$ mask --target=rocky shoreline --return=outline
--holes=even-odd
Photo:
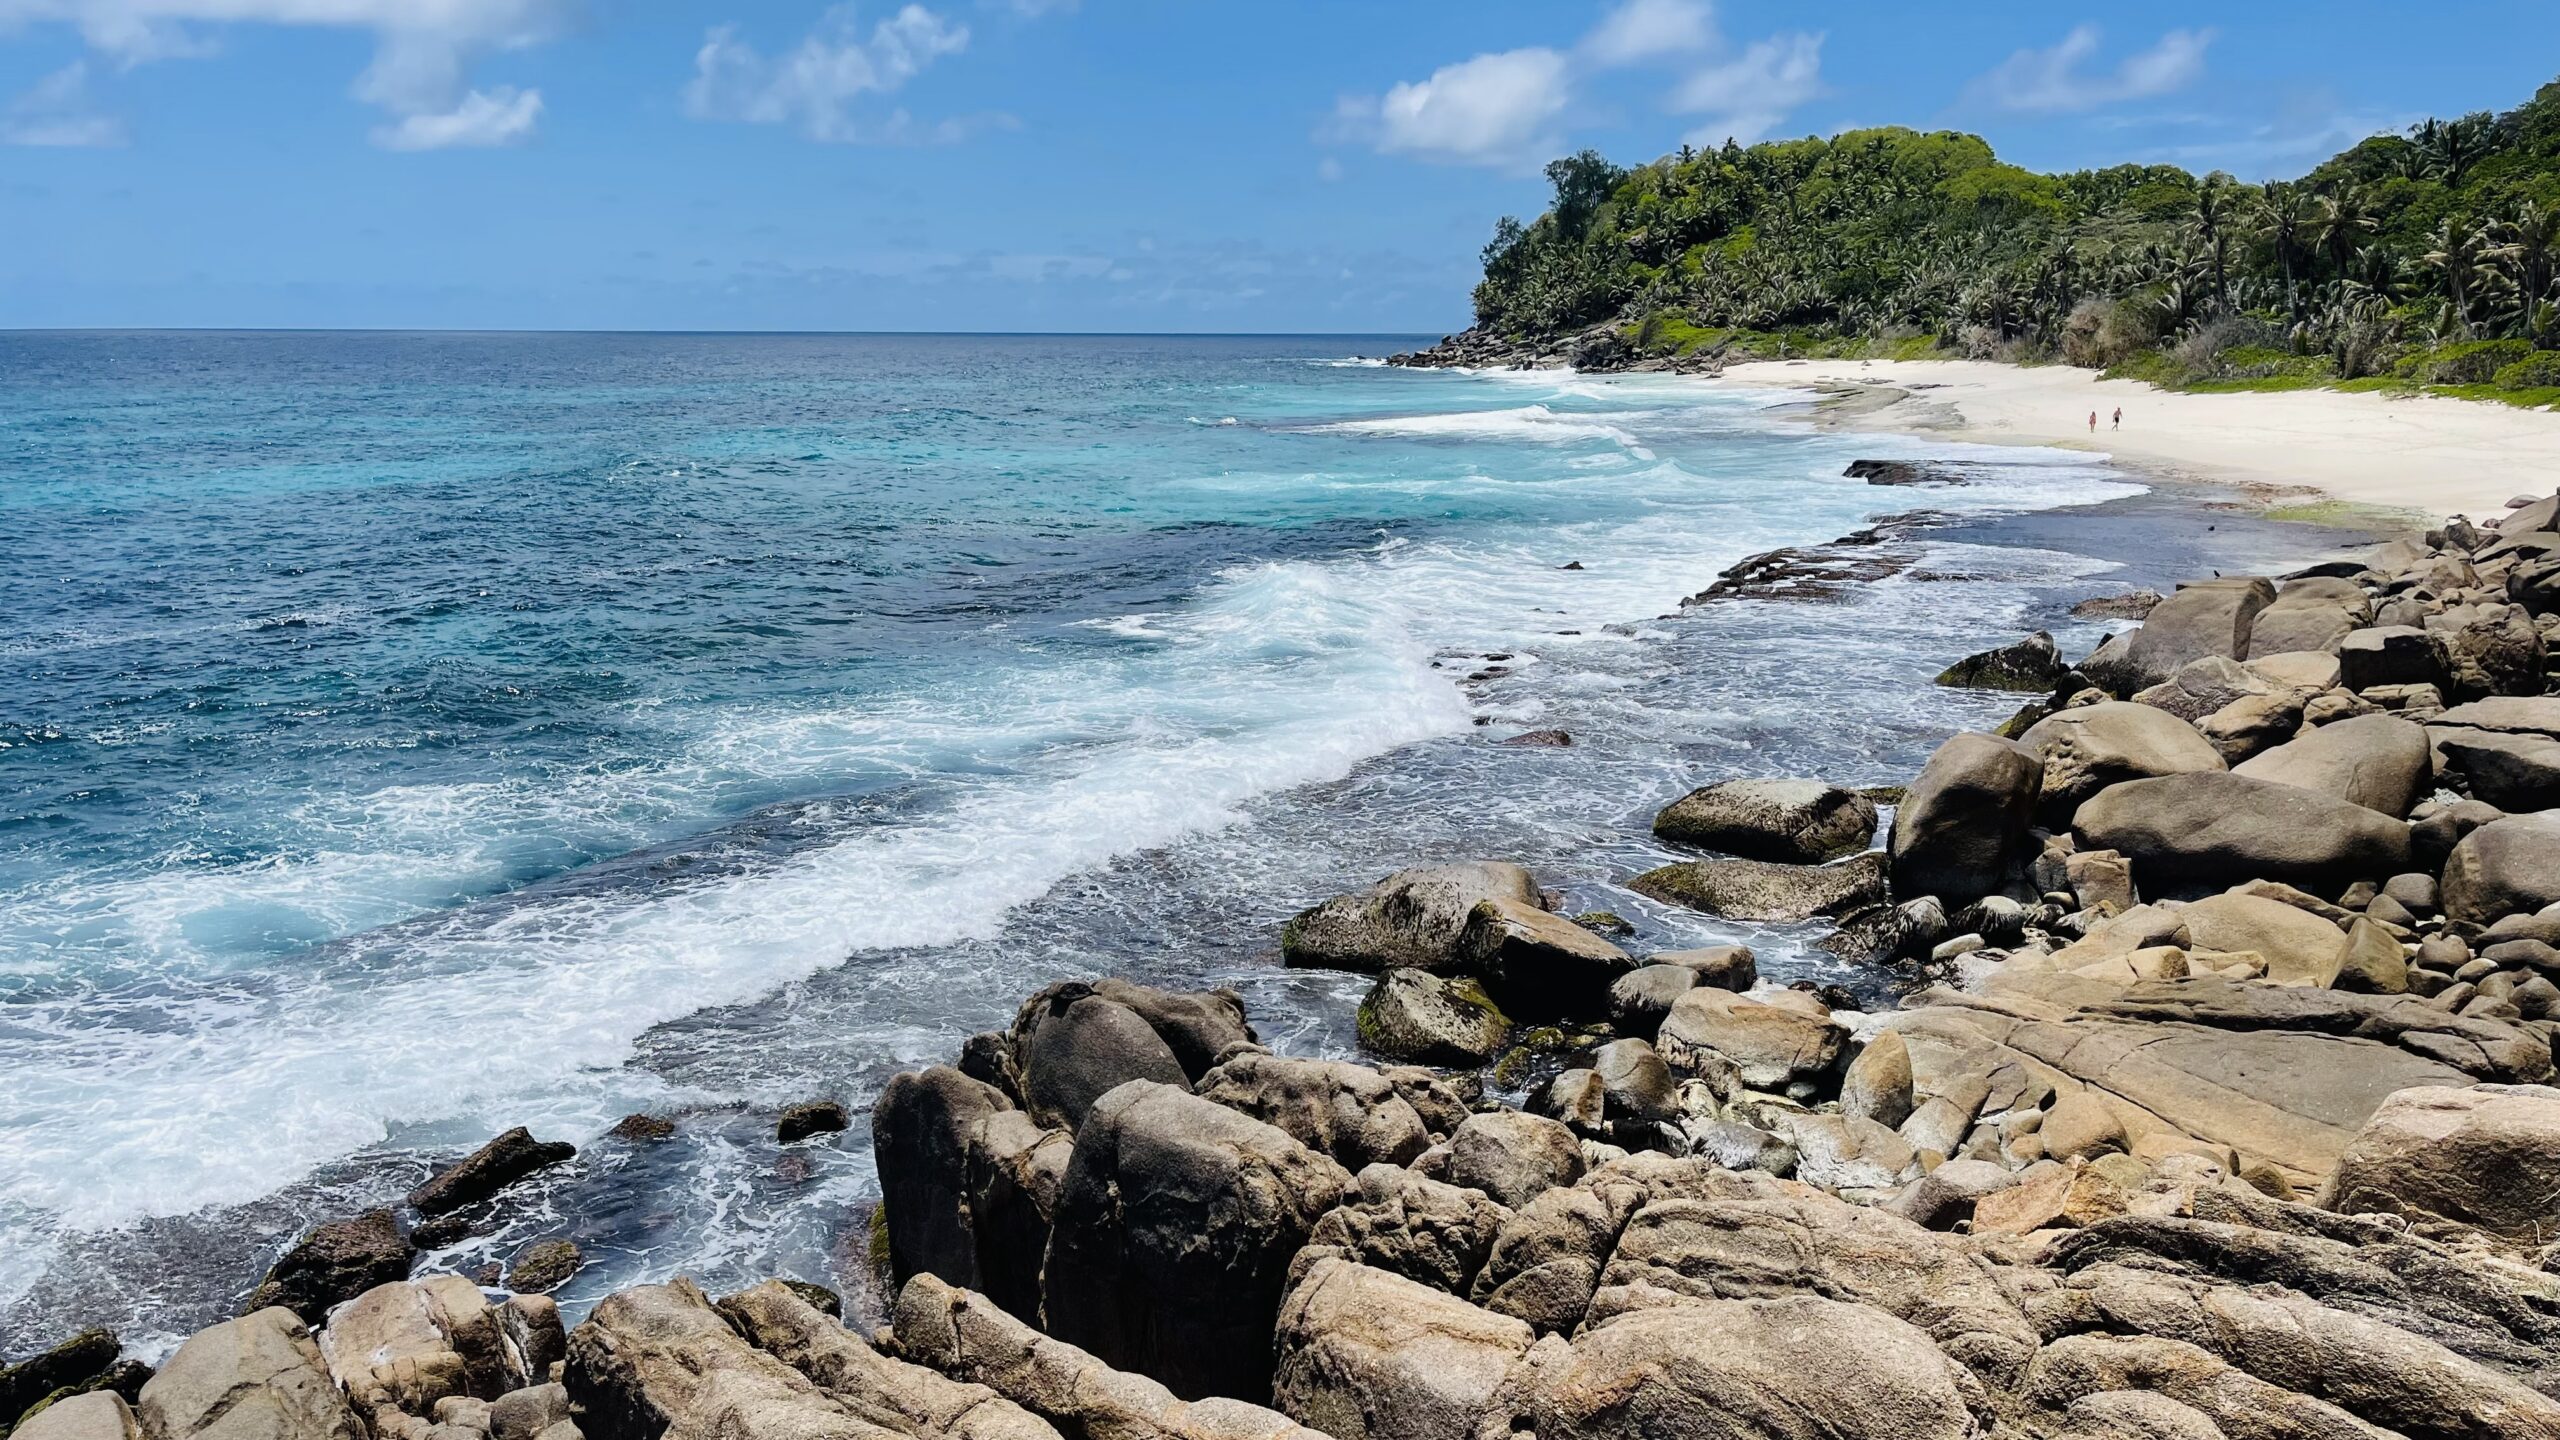
[[[1727,360],[1726,346],[1680,355],[1641,355],[1623,329],[1613,323],[1603,323],[1578,333],[1533,340],[1513,339],[1479,327],[1445,337],[1430,348],[1388,356],[1385,363],[1398,367],[1494,369],[1568,368],[1595,373],[1665,373],[1711,375],[1719,373]]]
[[[684,1280],[616,1292],[571,1329],[543,1292],[577,1269],[575,1248],[534,1246],[477,1275],[413,1275],[417,1248],[478,1223],[570,1150],[515,1130],[421,1183],[402,1205],[318,1227],[289,1248],[230,1321],[198,1333],[152,1373],[94,1331],[0,1371],[0,1421],[25,1439],[608,1440],[626,1436],[1413,1437],[2560,1437],[2560,803],[2560,498],[2523,498],[2492,525],[2461,520],[2285,577],[2225,576],[2101,603],[2130,626],[2074,665],[2044,636],[1958,662],[1939,682],[2020,695],[2009,723],[1947,740],[1904,788],[1867,793],[1799,775],[1725,780],[1664,807],[1654,833],[1691,856],[1626,879],[1636,893],[1736,920],[1815,923],[1898,1004],[1865,1010],[1843,989],[1766,981],[1744,946],[1630,953],[1614,915],[1566,915],[1536,874],[1504,860],[1452,855],[1306,909],[1277,936],[1289,965],[1375,974],[1357,1027],[1370,1064],[1273,1054],[1235,992],[1169,990],[1106,977],[1051,985],[941,1064],[892,1079],[869,1116],[883,1199],[872,1238],[885,1312],[848,1329],[837,1294],[782,1279],[715,1300]],[[1834,543],[1746,559],[1693,604],[1733,595],[1818,600],[1900,556],[1921,514]],[[860,1121],[825,1103],[785,1113],[778,1134],[799,1141]],[[1957,483],[1880,466],[1876,483]]]

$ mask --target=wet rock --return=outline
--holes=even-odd
[[[1574,742],[1569,732],[1559,729],[1539,729],[1525,732],[1508,737],[1499,743],[1508,746],[1530,748],[1569,748]]]
[[[2073,826],[2085,848],[2118,850],[2130,859],[2146,893],[2175,896],[2217,889],[2240,877],[2260,877],[2333,894],[2358,879],[2392,875],[2408,868],[2409,830],[2388,816],[2317,792],[2232,774],[2200,773],[2129,782],[2111,787],[2079,807]]]
[[[2027,748],[1986,735],[1966,732],[1949,739],[1934,752],[1896,811],[1889,843],[1893,890],[1908,896],[1933,895],[1948,903],[1961,903],[2001,889],[2035,852],[2026,836],[2042,782],[2042,762]]]
[[[1043,1311],[1051,1334],[1113,1365],[1150,1375],[1180,1394],[1250,1397],[1269,1394],[1272,1328],[1288,1260],[1304,1244],[1316,1221],[1351,1189],[1342,1167],[1271,1126],[1167,1084],[1133,1080],[1101,1098],[1080,1129],[1057,1205],[1043,1278]]]
[[[795,1104],[786,1108],[778,1118],[776,1129],[778,1143],[789,1144],[820,1134],[841,1131],[849,1126],[850,1118],[845,1106],[833,1100],[820,1100]]]
[[[1653,1046],[1644,1039],[1631,1037],[1613,1041],[1599,1047],[1592,1056],[1592,1068],[1604,1091],[1607,1119],[1654,1123],[1674,1121],[1682,1112],[1675,1079]]]
[[[1353,1172],[1375,1163],[1406,1165],[1428,1147],[1431,1134],[1420,1116],[1380,1072],[1349,1063],[1245,1052],[1211,1071],[1200,1081],[1199,1096],[1271,1125]]]
[[[1382,1056],[1425,1064],[1462,1067],[1484,1064],[1501,1051],[1511,1034],[1511,1022],[1473,978],[1445,977],[1406,967],[1393,967],[1383,972],[1359,1007],[1356,1024],[1363,1044]]]
[[[143,1387],[134,1411],[153,1440],[191,1440],[198,1436],[245,1440],[363,1440],[364,1432],[332,1378],[308,1329],[288,1310],[276,1306],[199,1331],[179,1348]]]
[[[1021,1007],[1011,1029],[1027,1109],[1042,1125],[1077,1129],[1094,1102],[1120,1084],[1140,1079],[1188,1087],[1189,1079],[1178,1057],[1140,1013],[1080,982],[1068,982],[1044,988]]]
[[[104,1376],[117,1363],[122,1347],[115,1334],[101,1328],[90,1328],[12,1365],[0,1365],[0,1426],[18,1420],[27,1410],[59,1391],[83,1386]]]
[[[1822,915],[1836,916],[1880,902],[1885,894],[1886,857],[1871,853],[1825,866],[1791,866],[1758,861],[1717,859],[1673,864],[1640,874],[1627,883],[1639,894],[1733,919],[1769,922],[1796,922]]]
[[[1750,990],[1758,981],[1755,953],[1744,945],[1721,945],[1681,951],[1657,952],[1648,959],[1648,965],[1675,965],[1693,971],[1699,984],[1738,992]]]
[[[2235,775],[2309,790],[2396,818],[2403,818],[2433,787],[2427,730],[2407,720],[2387,713],[2336,721],[2234,766]]]
[[[1878,816],[1875,805],[1855,792],[1814,780],[1742,780],[1725,781],[1695,790],[1662,810],[1654,820],[1654,834],[1667,841],[1697,846],[1744,858],[1787,864],[1818,864],[1866,849],[1873,841]]]
[[[1610,942],[1533,904],[1510,900],[1487,900],[1470,913],[1458,944],[1463,966],[1478,977],[1507,1014],[1527,1019],[1582,1018],[1606,1015],[1609,987],[1638,964]]]
[[[1443,973],[1459,968],[1459,940],[1476,905],[1488,900],[1507,900],[1534,907],[1540,900],[1535,880],[1519,866],[1490,861],[1416,867],[1396,872],[1366,891],[1337,897],[1300,913],[1282,928],[1282,956],[1289,965],[1373,971],[1400,965]]]
[[[322,1324],[329,1309],[381,1284],[408,1278],[414,1253],[388,1210],[377,1209],[356,1217],[320,1225],[295,1242],[269,1271],[243,1307],[243,1314],[279,1305],[291,1310],[307,1324]]]
[[[583,1268],[584,1256],[575,1242],[566,1239],[552,1239],[534,1242],[520,1250],[509,1264],[506,1279],[509,1289],[522,1293],[543,1293],[558,1287]]]
[[[635,1113],[622,1117],[607,1133],[608,1137],[628,1143],[654,1143],[671,1137],[675,1132],[676,1126],[672,1120],[643,1113]]]
[[[1966,657],[1939,674],[1934,682],[1940,686],[2047,694],[2059,685],[2067,669],[2050,634],[2040,631],[2025,641]]]
[[[1496,1203],[1514,1211],[1551,1187],[1571,1185],[1585,1169],[1581,1146],[1568,1127],[1548,1117],[1501,1109],[1470,1116],[1450,1138],[1449,1183],[1483,1192]]]
[[[563,1142],[537,1142],[525,1127],[517,1127],[502,1134],[460,1162],[438,1173],[409,1193],[407,1202],[425,1217],[441,1216],[487,1199],[513,1183],[574,1156],[576,1147]]]
[[[2474,829],[2454,846],[2446,862],[2441,887],[2442,901],[2447,917],[2466,924],[2487,925],[2506,915],[2534,912],[2560,902],[2560,812],[2504,818]]]
[[[2127,702],[2108,702],[2058,712],[2027,730],[2018,742],[2043,764],[2038,793],[2038,812],[2051,821],[2065,824],[2082,803],[2107,787],[2130,780],[2226,769],[2222,756],[2194,727],[2155,707]]]

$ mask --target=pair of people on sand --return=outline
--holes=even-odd
[[[2120,406],[2114,410],[2110,429],[2121,429],[2122,411]],[[2093,409],[2089,416],[2089,428],[2092,435],[2096,432],[2098,425],[2099,413]]]

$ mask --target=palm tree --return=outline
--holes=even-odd
[[[2504,268],[2517,289],[2524,334],[2538,344],[2541,338],[2540,307],[2553,288],[2555,265],[2560,265],[2560,210],[2547,211],[2529,199],[2521,204],[2512,219],[2493,223],[2482,232],[2488,241],[2483,258]]]
[[[2458,188],[2466,171],[2486,154],[2490,137],[2491,123],[2487,115],[2475,114],[2448,123],[2430,119],[2418,126],[2413,135],[2430,165],[2449,186]]]
[[[2378,222],[2366,204],[2362,192],[2352,185],[2341,184],[2321,197],[2313,223],[2313,230],[2318,242],[2330,255],[2335,272],[2342,277],[2347,276],[2361,236],[2376,230]]]
[[[2261,230],[2274,248],[2283,274],[2287,315],[2298,316],[2301,311],[2292,258],[2302,239],[2312,230],[2315,212],[2308,196],[2296,185],[2271,181],[2257,196],[2254,208]]]
[[[2453,326],[2466,338],[2471,334],[2470,296],[2482,262],[2481,234],[2449,218],[2440,222],[2435,232],[2428,237],[2429,250],[2424,254],[2422,262],[2439,273]]]
[[[2215,171],[2199,182],[2193,201],[2191,221],[2197,236],[2209,254],[2216,298],[2226,309],[2228,302],[2227,254],[2228,248],[2228,222],[2234,208],[2233,183],[2227,175]]]

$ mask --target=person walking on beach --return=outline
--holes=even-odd
[[[2093,435],[2096,430],[2099,417],[2097,412],[2093,410],[2089,416],[2089,430]]]
[[[2111,430],[2120,430],[2121,426],[2122,412],[2121,405],[2114,409],[2110,426]]]

